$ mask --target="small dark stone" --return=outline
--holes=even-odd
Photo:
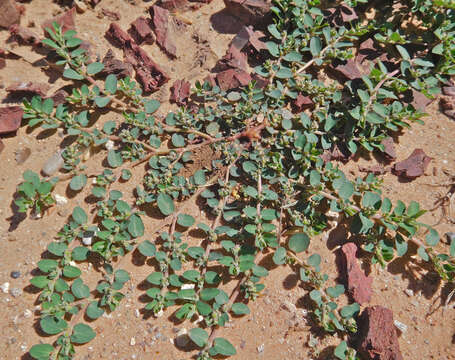
[[[16,279],[20,277],[21,275],[22,274],[18,271],[12,271],[10,275],[12,278]]]

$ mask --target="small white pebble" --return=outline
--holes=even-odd
[[[25,309],[23,314],[24,318],[30,318],[33,314],[31,310],[27,309]]]
[[[159,312],[155,314],[155,317],[158,318],[162,316],[163,316],[164,312],[165,311],[161,310]]]
[[[257,347],[257,351],[258,353],[262,353],[264,351],[265,345],[266,344],[262,344]]]
[[[444,160],[446,159],[442,160],[443,164],[448,164],[448,160]]]
[[[135,317],[138,318],[140,317],[140,313],[139,309],[135,309]]]
[[[405,333],[406,332],[408,327],[403,323],[399,322],[398,320],[394,320],[394,325],[399,329],[401,333]]]
[[[132,337],[130,341],[130,345],[133,346],[136,344],[136,341],[134,337]]]
[[[9,291],[10,283],[8,282],[3,283],[0,287],[0,289],[1,289],[3,293],[7,294]]]
[[[108,140],[105,144],[105,148],[108,150],[110,150],[114,149],[114,142],[112,140]]]
[[[405,289],[404,292],[410,297],[414,296],[414,293],[412,289]]]
[[[97,179],[95,178],[92,179],[92,184],[95,184],[93,185],[97,184]]]
[[[57,205],[64,205],[68,203],[68,202],[67,198],[58,194],[55,194],[55,198]]]
[[[89,246],[92,244],[92,237],[83,237],[82,242],[84,245]]]
[[[196,325],[204,320],[204,317],[200,315],[199,315],[198,319],[197,319],[192,323],[195,325]]]
[[[194,289],[195,288],[195,284],[183,284],[181,287],[182,290],[190,289]]]

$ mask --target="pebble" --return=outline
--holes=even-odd
[[[13,279],[16,279],[20,277],[21,275],[22,274],[18,271],[12,271],[10,275]]]
[[[446,234],[445,232],[446,241],[447,239],[447,244],[451,244],[453,240],[454,242],[455,240],[455,232],[447,232]]]
[[[0,289],[1,289],[3,293],[7,294],[9,291],[10,283],[8,282],[3,283],[0,287]]]
[[[394,323],[395,327],[399,329],[401,333],[406,333],[406,332],[408,328],[409,327],[405,324],[397,320],[394,320]]]
[[[25,309],[23,314],[24,318],[30,318],[33,314],[31,310],[27,309]]]
[[[181,287],[182,290],[190,289],[194,289],[195,288],[195,284],[183,284]]]
[[[295,305],[289,301],[285,300],[281,305],[281,308],[292,313],[296,313],[297,311],[297,309]]]
[[[130,340],[130,345],[133,346],[136,344],[136,341],[134,337],[133,336]]]
[[[404,291],[409,297],[413,297],[414,295],[414,291],[411,289],[405,289]]]
[[[264,351],[265,345],[266,344],[262,344],[257,347],[257,351],[258,353],[262,353]]]
[[[23,292],[22,289],[18,288],[12,288],[10,292],[12,296],[16,298],[22,295]]]
[[[82,1],[78,0],[74,0],[74,3],[76,7],[77,12],[80,13],[84,13],[87,9],[87,5]]]
[[[108,150],[110,150],[114,149],[114,142],[112,140],[108,140],[105,144],[105,148]]]
[[[64,205],[68,203],[68,199],[64,196],[57,194],[55,194],[55,198],[57,205]]]
[[[140,313],[139,309],[135,309],[135,317],[138,318],[140,317]]]
[[[190,340],[186,328],[182,328],[177,334],[176,339],[175,337],[174,342],[176,346],[181,348],[187,346]]]
[[[64,162],[62,155],[63,150],[58,150],[51,156],[45,164],[42,169],[42,171],[46,176],[50,176],[57,172],[63,166]]]

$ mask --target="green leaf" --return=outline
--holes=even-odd
[[[173,213],[175,210],[174,204],[172,199],[168,194],[160,193],[157,198],[157,203],[158,207],[163,215],[167,216]]]
[[[40,320],[40,324],[41,328],[46,334],[50,335],[54,335],[59,333],[63,331],[67,328],[67,322],[64,320],[60,318],[53,316],[45,316]]]
[[[313,37],[310,41],[310,51],[313,56],[313,57],[317,57],[320,53],[322,48],[322,44],[320,39],[317,37]]]
[[[430,259],[429,256],[426,251],[425,248],[424,248],[420,246],[417,251],[417,253],[423,260],[427,262]]]
[[[50,354],[54,351],[54,347],[52,345],[48,344],[38,344],[31,347],[29,352],[32,357],[37,360],[47,360],[50,358]]]
[[[93,301],[88,305],[86,310],[86,314],[90,319],[94,320],[98,318],[104,314],[104,309],[98,306],[98,301]]]
[[[69,185],[70,188],[75,191],[79,191],[82,189],[83,189],[87,182],[87,176],[84,174],[79,174],[81,175],[74,176],[71,180],[70,184]]]
[[[84,344],[92,340],[96,335],[96,334],[91,327],[85,324],[79,323],[73,327],[73,332],[71,336],[71,342],[77,344]]]
[[[196,185],[201,186],[201,185],[205,185],[206,181],[205,172],[202,170],[197,170],[194,175],[194,180]]]
[[[104,64],[103,64],[99,62],[95,62],[88,64],[86,70],[88,75],[94,75],[100,72],[104,69]]]
[[[231,309],[234,314],[239,315],[243,315],[251,313],[247,305],[242,303],[234,303]]]
[[[291,69],[284,67],[280,68],[276,73],[275,76],[280,79],[287,79],[292,77],[293,75]]]
[[[205,346],[207,343],[208,337],[209,337],[206,331],[200,328],[194,328],[189,331],[189,334],[188,334],[190,338],[197,346],[201,348]]]
[[[354,187],[352,183],[350,181],[346,180],[341,186],[338,191],[339,191],[339,194],[342,199],[347,200],[353,195],[354,191]]]
[[[113,167],[111,168],[116,168],[122,165],[123,163],[123,159],[121,153],[114,150],[109,150],[107,158],[109,166]]]
[[[120,269],[115,272],[115,276],[114,277],[116,282],[123,284],[130,280],[130,276],[128,272],[122,269]]]
[[[74,280],[72,285],[71,286],[71,290],[74,296],[78,299],[86,298],[89,297],[90,293],[89,287],[83,283],[82,279],[78,278]]]
[[[360,311],[360,305],[357,303],[352,303],[354,304],[344,306],[340,311],[341,316],[346,319],[346,318],[350,318],[352,317]]]
[[[138,247],[139,252],[143,255],[146,256],[151,257],[155,256],[156,252],[156,246],[152,243],[150,241],[146,240],[147,241],[142,242]]]
[[[346,341],[342,341],[335,349],[334,351],[334,355],[339,359],[344,360],[346,360],[346,352],[348,347]]]
[[[410,56],[408,52],[404,47],[400,45],[396,45],[396,47],[398,51],[404,60],[411,60]]]
[[[103,108],[108,105],[111,100],[111,98],[109,97],[98,96],[96,97],[95,98],[95,103],[99,108]]]
[[[49,282],[49,278],[48,280],[47,276],[37,276],[30,279],[30,283],[36,287],[41,289],[45,288],[48,284]]]
[[[154,285],[160,285],[163,278],[163,274],[160,272],[154,272],[148,276],[146,280],[150,283]]]
[[[214,341],[212,348],[210,350],[210,354],[214,356],[219,354],[225,356],[231,356],[236,354],[236,351],[233,345],[227,340],[223,338],[215,338]]]
[[[280,248],[277,248],[273,256],[273,260],[276,265],[281,265],[285,263],[286,259],[286,249],[282,247],[278,247]]]
[[[63,76],[66,78],[76,80],[83,80],[84,78],[84,76],[83,76],[71,68],[68,68],[64,70]]]
[[[144,225],[141,218],[138,215],[134,214],[129,218],[128,225],[128,231],[134,239],[135,238],[145,235],[144,234]]]
[[[185,146],[185,138],[181,135],[177,133],[174,133],[171,138],[173,146],[178,148],[181,147]]]
[[[144,102],[144,107],[145,111],[147,114],[151,114],[158,110],[158,109],[160,106],[160,102],[156,100],[152,99]]]
[[[440,238],[436,230],[435,230],[431,228],[425,238],[426,242],[429,246],[436,246],[439,242]]]
[[[105,91],[111,94],[115,94],[117,90],[117,78],[114,74],[110,74],[106,77],[105,84]]]
[[[43,259],[39,261],[37,265],[40,270],[45,273],[48,273],[57,268],[58,264],[59,263],[55,260],[49,259]]]
[[[177,219],[177,223],[182,226],[185,227],[190,227],[195,223],[195,219],[191,216],[186,214],[179,214]]]
[[[74,221],[81,225],[86,223],[88,219],[86,212],[81,208],[82,207],[77,206],[73,209],[72,217]]]
[[[304,233],[298,233],[293,235],[292,235],[289,240],[289,248],[296,253],[299,253],[304,251],[308,248],[310,241],[309,237]]]
[[[63,275],[68,278],[75,278],[80,276],[81,274],[81,270],[75,266],[67,265],[63,268]]]

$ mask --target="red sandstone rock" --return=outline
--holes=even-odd
[[[13,0],[0,0],[0,28],[8,28],[12,25],[14,24],[18,24],[20,20],[21,13]]]
[[[23,114],[23,109],[19,106],[10,106],[8,107],[0,108],[0,134],[5,134],[10,133],[16,131],[20,127]]]
[[[233,69],[229,69],[216,74],[216,79],[219,87],[223,90],[228,90],[237,88],[241,86],[246,86],[252,79],[250,75],[243,70]]]
[[[115,46],[123,49],[129,41],[130,42],[134,42],[134,41],[130,35],[126,32],[120,28],[120,26],[115,23],[111,23],[110,27],[108,29],[105,34],[105,37]]]
[[[172,27],[172,21],[170,12],[168,10],[155,5],[150,8],[150,13],[152,17],[154,30],[155,31],[157,44],[171,57],[176,57],[176,47],[174,39],[174,33]]]
[[[186,104],[188,99],[190,95],[190,89],[191,85],[190,82],[183,80],[176,80],[172,86],[171,89],[170,101],[175,103],[179,105],[183,105]]]
[[[50,87],[48,84],[44,83],[22,82],[18,82],[13,84],[6,88],[6,91],[11,94],[26,93],[31,94],[38,95],[42,97],[45,97]]]
[[[224,0],[227,12],[236,17],[240,19],[243,23],[250,24],[261,24],[267,23],[270,16],[271,0]]]
[[[394,164],[393,168],[393,172],[398,176],[402,176],[409,179],[414,179],[418,177],[423,175],[426,169],[432,158],[426,155],[422,149],[415,149],[411,155],[406,159],[400,162]]]
[[[155,40],[153,34],[152,28],[149,20],[144,17],[138,17],[131,25],[130,34],[133,36],[138,44],[145,42],[152,45]]]
[[[53,30],[53,25],[52,27],[53,22],[55,22],[62,26],[62,32],[64,33],[69,30],[75,30],[75,14],[76,10],[75,7],[74,7],[64,13],[57,16],[42,23],[42,28],[44,29],[49,28]]]

